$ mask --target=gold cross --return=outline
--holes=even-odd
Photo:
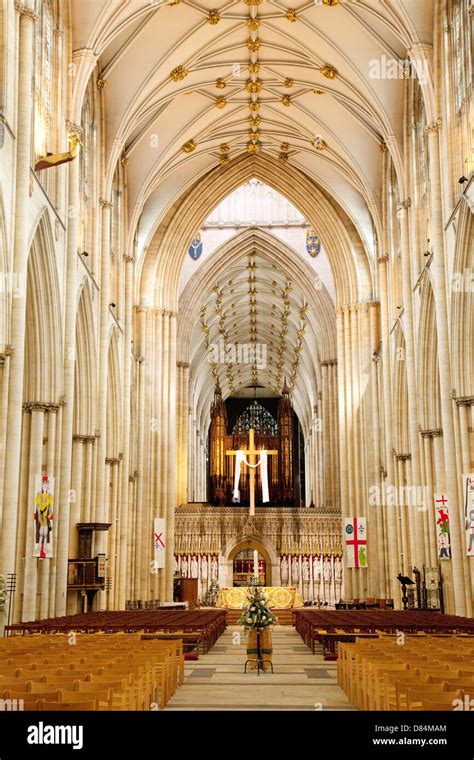
[[[254,428],[249,428],[249,444],[248,449],[243,449],[243,452],[246,457],[248,456],[248,463],[250,466],[250,480],[249,484],[250,498],[250,510],[249,514],[254,517],[255,513],[255,474],[256,454],[263,450],[255,448],[254,433]],[[270,456],[278,456],[278,450],[267,450],[266,453]],[[225,452],[227,456],[234,456],[237,454],[237,450],[229,450]]]

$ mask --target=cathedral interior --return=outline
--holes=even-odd
[[[80,614],[109,614],[169,604],[227,608],[253,580],[278,594],[281,608],[410,610],[472,618],[474,585],[474,113],[472,47],[473,6],[469,0],[233,0],[221,5],[215,0],[11,0],[0,7],[0,608],[3,628]]]

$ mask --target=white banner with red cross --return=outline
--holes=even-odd
[[[366,521],[366,517],[352,517],[344,519],[344,536],[346,547],[346,563],[348,568],[367,568],[367,548]]]
[[[166,531],[166,522],[164,518],[154,518],[154,530],[153,534],[154,552],[154,569],[161,569],[165,568]]]
[[[463,474],[463,496],[464,502],[463,506],[465,519],[466,541],[466,550],[467,556],[474,556],[474,473]]]
[[[438,559],[443,560],[451,559],[450,525],[449,520],[448,500],[445,494],[441,493],[434,496],[435,501],[436,517],[437,544],[438,552]]]

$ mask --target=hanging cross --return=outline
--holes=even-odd
[[[249,489],[250,493],[250,509],[249,514],[254,517],[255,513],[255,476],[256,454],[263,450],[255,448],[254,433],[254,428],[249,428],[249,444],[248,449],[243,449],[243,453],[248,459],[248,463],[250,471]],[[278,456],[278,450],[266,450],[267,455],[272,456]],[[238,450],[230,450],[226,451],[226,456],[236,456]]]

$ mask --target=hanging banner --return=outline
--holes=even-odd
[[[451,559],[450,526],[449,521],[448,500],[444,494],[435,494],[436,523],[437,529],[437,537],[438,559],[443,560]]]
[[[463,474],[463,493],[466,536],[466,550],[467,556],[474,556],[474,474]]]
[[[367,568],[367,551],[366,528],[366,517],[354,517],[352,518],[345,518],[344,523],[344,535],[346,547],[347,568]]]
[[[166,531],[165,520],[164,518],[154,518],[154,530],[153,534],[154,550],[154,562],[153,566],[155,570],[165,568]]]
[[[53,511],[54,489],[54,477],[46,475],[35,475],[34,524],[35,535],[34,538],[34,547],[33,556],[42,559],[53,557]]]

